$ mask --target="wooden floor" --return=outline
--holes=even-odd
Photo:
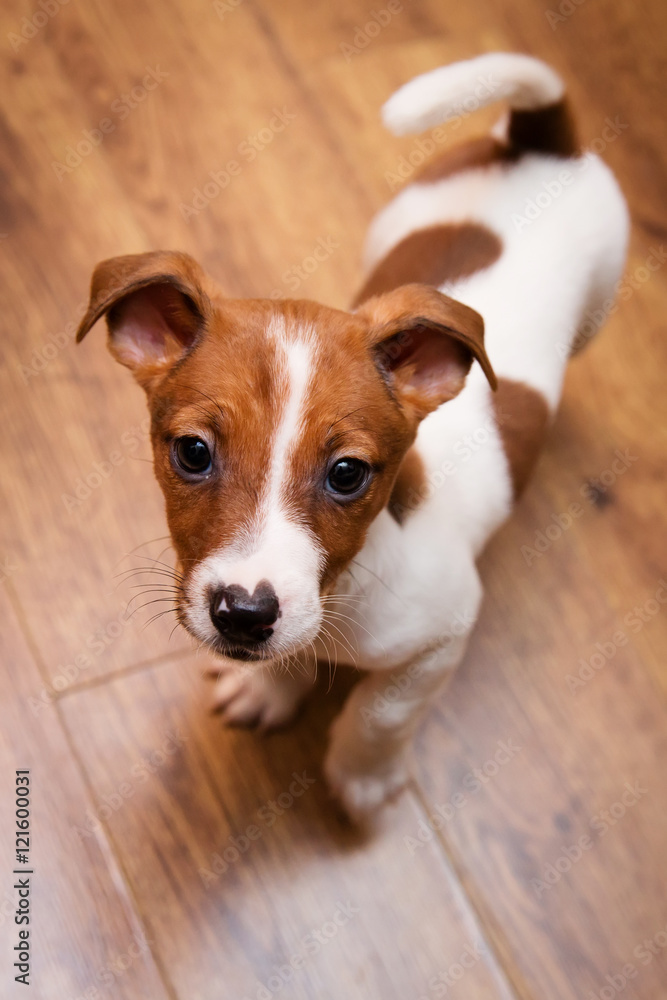
[[[665,6],[597,0],[477,0],[472,4],[427,0],[379,1],[343,0],[335,4],[261,0],[13,3],[3,10],[0,221],[2,280],[0,627],[4,649],[0,706],[0,996],[53,1000],[253,1000],[263,998],[534,1000],[659,1000],[667,996],[667,547],[666,543],[667,181],[664,169]],[[561,409],[533,483],[515,515],[482,558],[488,596],[463,669],[420,733],[413,783],[370,839],[347,827],[329,798],[320,773],[327,728],[343,692],[322,690],[293,730],[266,738],[223,730],[209,711],[205,664],[167,615],[146,626],[158,603],[138,612],[118,574],[168,554],[161,498],[153,481],[142,394],[106,353],[101,328],[76,350],[71,339],[95,262],[116,254],[171,247],[193,253],[234,295],[296,294],[344,307],[359,283],[362,236],[372,213],[387,200],[400,159],[417,147],[384,134],[377,114],[383,99],[410,76],[449,61],[494,49],[526,51],[550,60],[568,81],[587,146],[602,148],[629,198],[634,224],[627,279],[604,332],[570,368]],[[14,982],[14,769],[32,769],[32,994]],[[494,120],[483,114],[449,126],[451,143]],[[319,243],[329,248],[315,272],[308,260]],[[236,158],[243,170],[226,181],[226,164]]]

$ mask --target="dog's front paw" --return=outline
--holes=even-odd
[[[358,823],[368,819],[386,803],[396,797],[404,787],[409,777],[407,766],[402,759],[380,768],[362,771],[337,759],[335,754],[330,752],[325,761],[324,770],[329,787],[342,806],[349,817]]]
[[[241,665],[223,663],[210,670],[213,676],[217,677],[213,698],[213,710],[220,713],[223,724],[230,726],[256,726],[264,731],[285,725],[292,720],[309,685],[305,679],[276,674],[265,668],[251,668]]]

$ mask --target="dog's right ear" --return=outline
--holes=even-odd
[[[193,347],[213,309],[204,288],[206,276],[195,260],[185,253],[160,251],[112,258],[99,264],[93,273],[89,306],[78,328],[76,340],[80,342],[99,318],[106,314],[109,335],[108,344],[110,351],[119,362],[131,369],[136,379],[147,390]]]

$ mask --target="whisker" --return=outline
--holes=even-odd
[[[117,568],[125,561],[132,559],[144,560],[153,564],[161,566],[170,571],[174,571],[175,567],[174,566],[158,557],[153,556],[146,552],[141,552],[133,551],[126,554],[120,559],[116,565]],[[160,551],[160,556],[169,550],[173,546],[167,546]]]
[[[343,615],[341,612],[325,610],[324,614],[325,616],[329,614],[333,615],[343,620],[349,620],[356,626],[363,629],[375,642],[377,642],[381,649],[386,653],[386,649],[380,641],[372,632],[356,619]]]
[[[353,626],[358,624],[357,618],[353,618],[352,615],[347,615],[342,612],[334,608],[324,608],[324,615],[334,615],[338,618],[343,618],[347,622],[352,622]]]
[[[171,571],[173,571],[174,567],[160,558],[151,555],[145,552],[138,553],[134,552],[126,554],[120,562],[133,556],[137,558],[144,559],[150,562],[166,568]],[[174,546],[170,545],[163,547],[160,551],[159,556],[161,556],[171,548],[172,550]]]
[[[167,609],[158,613],[149,619],[142,628],[142,632],[150,625],[155,621],[161,617],[174,611],[176,609]]]
[[[164,560],[146,555],[142,556],[150,562],[154,564],[158,567],[164,568],[169,572],[174,573],[178,572],[175,567],[164,561]]]
[[[175,603],[171,597],[165,597],[163,598],[157,598],[147,602],[141,605],[134,609],[133,615],[137,613],[144,608],[156,603],[170,602],[173,606]],[[176,608],[172,609],[176,611]]]
[[[161,568],[153,567],[133,567],[114,575],[113,579],[118,579],[124,577],[130,578],[134,575],[146,574],[150,573],[167,577],[182,582],[184,578],[179,574],[174,571],[168,571]]]
[[[312,651],[315,676],[314,680],[316,683],[318,674],[318,662],[317,651],[315,643],[312,639],[308,641],[310,648]],[[329,675],[331,678],[331,660],[328,652],[325,646],[325,652],[326,650],[329,662]],[[307,670],[307,664],[306,667]]]
[[[352,572],[351,567],[350,569],[349,565],[345,572],[348,574],[359,589],[360,590],[364,590],[355,576]]]
[[[324,604],[336,602],[345,602],[359,606],[365,605],[369,605],[370,601],[365,597],[360,597],[356,595],[328,595],[320,598],[321,602]]]
[[[220,414],[223,420],[225,420],[225,415],[223,410],[219,403],[196,386],[192,386],[186,385],[185,387],[193,390],[194,391],[198,392],[212,403],[216,408]]]
[[[153,584],[143,583],[131,584],[127,584],[128,589],[136,589],[143,588],[148,590],[152,589],[159,590],[169,590],[173,592],[180,593],[182,588],[163,582],[159,582]]]
[[[333,598],[340,598],[354,600],[365,600],[366,598],[359,594],[355,594],[344,592],[335,592],[328,594],[322,595],[322,600]]]
[[[151,591],[146,593],[133,595],[127,603],[126,607],[129,609],[132,606],[133,602],[144,597],[148,596]],[[164,601],[168,600],[175,604],[177,603],[173,594],[168,597],[159,598],[159,600]],[[143,607],[148,606],[144,604],[133,609],[133,613],[139,610]]]
[[[169,540],[171,536],[169,534],[165,536],[159,536],[153,539],[141,543],[128,553],[128,555],[135,553],[138,549],[150,544],[160,541]]]
[[[356,606],[348,607],[348,610],[352,611],[356,614],[360,615],[367,620],[368,616],[363,609],[362,604],[368,607],[370,606],[370,602],[366,600],[362,602],[358,602]],[[330,609],[327,605],[332,602],[325,602],[322,598],[322,602],[326,614]],[[333,599],[337,603],[339,603],[345,599],[337,597]]]
[[[352,560],[355,564],[373,576],[396,598],[403,603],[402,599],[393,591],[379,575],[372,570],[362,564],[357,560]]]
[[[337,648],[336,641],[329,631],[325,628],[321,628],[321,634],[324,640],[329,640],[334,646],[334,657],[333,672],[331,668],[331,659],[328,647],[325,644],[325,649],[327,653],[329,664],[329,684],[328,691],[330,691],[332,686],[338,664]]]
[[[292,676],[292,667],[293,663],[292,658],[293,653],[287,653],[283,661],[283,665],[287,673],[288,678]]]
[[[346,636],[342,629],[334,623],[326,619],[327,624],[336,630],[342,638],[340,639],[335,639],[332,635],[330,637],[334,643],[337,643],[343,647],[348,654],[354,659],[355,657],[355,652],[349,644]]]
[[[331,691],[337,665],[337,654],[334,646],[334,652],[335,656],[332,670],[332,666],[331,655],[328,647],[325,642],[324,648],[327,655],[329,682],[327,690],[327,694]],[[311,641],[315,657],[316,666],[317,664],[317,653],[314,642]]]
[[[362,404],[362,405],[354,409],[331,423],[328,429],[328,434],[335,425],[345,419],[362,410],[373,406],[377,406],[377,404]]]

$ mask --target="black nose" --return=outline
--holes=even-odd
[[[265,642],[273,633],[272,626],[278,617],[279,609],[279,602],[271,584],[266,581],[260,581],[251,596],[245,588],[238,585],[222,586],[213,593],[210,604],[210,617],[217,630],[228,640],[255,643]]]

